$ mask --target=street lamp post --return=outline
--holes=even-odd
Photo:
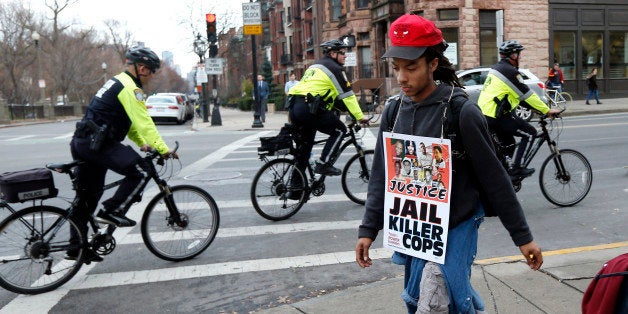
[[[103,71],[103,84],[105,84],[107,79],[107,74],[106,70],[107,68],[107,64],[104,62],[102,62],[101,67]]]
[[[31,36],[35,44],[36,48],[36,54],[38,73],[38,85],[40,89],[40,98],[41,100],[45,100],[45,82],[43,78],[42,73],[40,57],[40,49],[39,45],[40,35],[38,32],[34,31]]]
[[[201,109],[203,120],[203,122],[209,122],[208,115],[208,96],[206,91],[207,87],[207,75],[199,75],[199,71],[204,72],[204,69],[199,69],[197,66],[197,83],[201,81],[201,93],[200,97],[201,101]],[[201,35],[197,34],[196,38],[193,44],[194,48],[194,52],[199,56],[199,65],[204,63],[204,56],[208,48],[208,45],[206,41],[202,39]]]

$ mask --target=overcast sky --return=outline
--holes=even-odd
[[[61,20],[67,23],[74,21],[87,27],[92,26],[100,30],[105,30],[103,21],[110,19],[115,19],[127,25],[135,40],[143,42],[161,57],[162,51],[171,51],[174,55],[174,63],[180,65],[183,77],[198,60],[198,56],[193,52],[192,44],[195,32],[200,32],[205,38],[205,13],[215,13],[218,18],[218,30],[228,23],[233,27],[242,25],[241,3],[249,0],[139,0],[109,0],[105,1],[79,0],[64,11],[61,16]],[[49,2],[53,0],[28,0],[33,10],[39,13],[50,16],[50,10],[43,5],[44,1]],[[57,0],[61,3],[65,0]]]

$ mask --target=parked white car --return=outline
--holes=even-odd
[[[166,121],[181,124],[185,122],[186,114],[186,105],[181,96],[162,94],[158,94],[149,96],[146,101],[146,107],[151,118],[156,122]]]
[[[181,97],[186,108],[185,121],[192,119],[194,114],[194,105],[192,101],[190,99],[187,94],[181,93],[158,93],[155,95],[172,95]]]

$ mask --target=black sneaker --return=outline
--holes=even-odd
[[[342,172],[340,169],[336,168],[331,165],[327,163],[319,163],[317,160],[315,167],[314,172],[320,174],[328,176],[337,176],[342,174]]]
[[[90,249],[85,249],[83,258],[83,262],[86,264],[90,264],[92,262],[102,262],[103,258],[92,250]],[[64,258],[67,260],[76,260],[78,256],[78,251],[76,250],[68,250]]]
[[[118,212],[105,212],[104,210],[100,210],[96,216],[95,220],[101,223],[114,225],[118,227],[131,227],[136,225],[135,221],[130,219],[122,214]]]
[[[526,177],[532,175],[535,171],[535,169],[533,168],[526,168],[518,167],[510,170],[509,174],[512,176],[522,176]]]

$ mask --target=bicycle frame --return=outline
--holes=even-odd
[[[76,192],[75,197],[67,209],[67,213],[64,217],[59,217],[42,237],[42,238],[51,233],[51,237],[47,241],[54,239],[55,235],[70,217],[81,207],[85,196],[81,193],[82,189],[79,182],[75,169],[85,161],[75,160],[67,164],[52,164],[46,165],[47,168],[60,173],[67,174],[70,178],[73,188]],[[151,152],[143,158],[148,161],[151,173],[151,179],[156,183],[160,190],[166,193],[166,205],[171,216],[169,223],[175,223],[180,226],[187,224],[180,219],[179,213],[173,200],[167,182],[158,175],[153,159],[159,158],[156,162],[163,165],[163,159],[160,158],[157,152]],[[101,235],[105,236],[112,235],[117,228],[115,225],[108,225],[104,233],[99,232],[100,228],[92,215],[90,215],[88,222],[92,230],[94,235]],[[122,179],[106,184],[99,193],[111,189],[120,185],[124,179]],[[2,207],[6,207],[15,212],[8,204],[0,204]],[[178,143],[176,143],[175,152],[178,147]],[[142,188],[142,191],[148,182],[148,180]]]
[[[344,135],[342,139],[343,143],[335,155],[331,156],[330,161],[331,164],[335,164],[338,159],[342,153],[348,146],[352,145],[356,148],[356,152],[362,156],[364,155],[364,150],[363,145],[356,136],[356,132],[360,130],[361,126],[356,124],[355,121],[348,125],[348,132]],[[320,175],[317,179],[311,164],[308,163],[306,168],[311,182],[310,187],[312,191],[318,186],[323,183],[326,177],[325,175]],[[314,141],[314,145],[322,144],[326,142],[327,138],[322,140]],[[304,144],[304,143],[300,141],[295,138],[295,142],[297,142],[297,148]],[[361,165],[364,167],[366,165]]]

